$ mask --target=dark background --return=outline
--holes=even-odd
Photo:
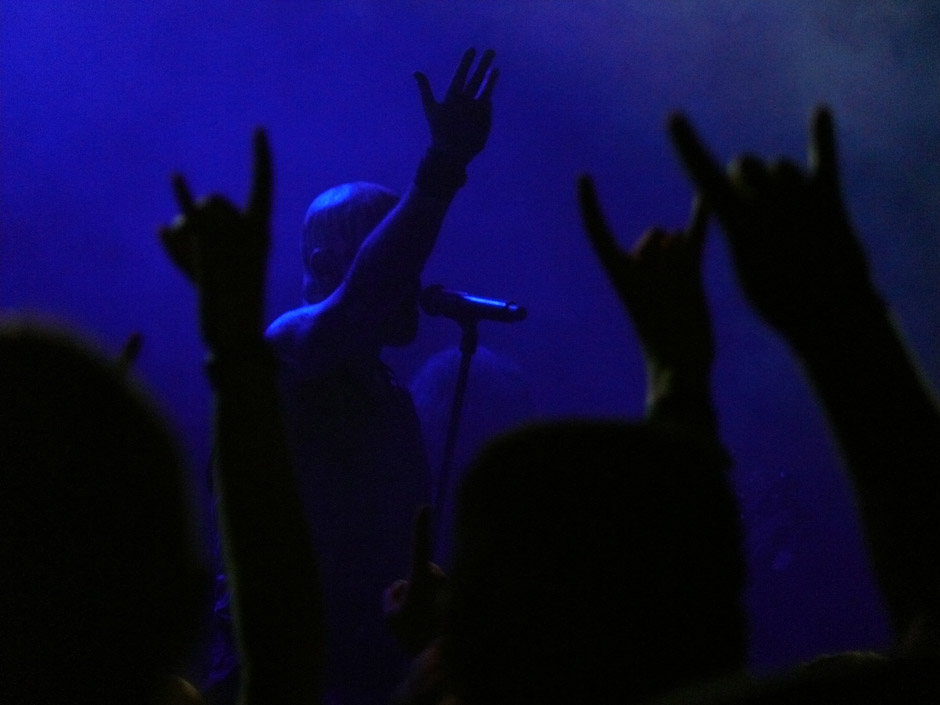
[[[831,104],[836,115],[846,196],[881,288],[934,386],[940,379],[940,329],[937,300],[940,265],[940,83],[940,10],[932,0],[745,2],[741,0],[416,2],[342,1],[100,3],[6,0],[0,16],[0,304],[68,318],[114,353],[132,330],[146,336],[138,371],[173,419],[199,478],[208,456],[209,407],[191,290],[159,248],[154,230],[177,212],[168,183],[171,171],[184,171],[197,194],[215,189],[241,202],[249,186],[251,130],[264,124],[270,132],[277,172],[268,318],[299,303],[298,227],[309,200],[329,186],[360,178],[404,190],[429,138],[411,73],[423,69],[441,92],[465,47],[495,48],[502,73],[494,98],[494,124],[488,147],[471,166],[426,271],[425,281],[521,302],[531,313],[521,325],[482,324],[481,342],[522,369],[540,415],[634,416],[642,411],[642,367],[632,332],[581,231],[574,196],[574,178],[582,170],[594,173],[611,220],[626,245],[653,223],[677,228],[685,219],[691,193],[664,136],[664,118],[673,107],[685,109],[722,159],[744,149],[804,159],[808,111],[820,100]],[[824,422],[794,362],[742,302],[719,232],[714,229],[706,253],[706,281],[715,319],[719,355],[715,378],[723,432],[736,459],[735,479],[749,532],[754,668],[765,671],[823,651],[886,646],[888,630],[863,552],[851,498]],[[418,343],[387,358],[406,381],[430,355],[457,342],[457,328],[445,319],[426,319]]]

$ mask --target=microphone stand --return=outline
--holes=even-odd
[[[472,356],[476,352],[479,338],[477,327],[478,319],[471,317],[460,320],[462,335],[460,344],[461,360],[454,396],[451,407],[450,418],[440,471],[434,495],[434,518],[439,521],[443,514],[445,495],[449,482],[464,399]]]

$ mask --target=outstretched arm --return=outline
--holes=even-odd
[[[324,303],[285,315],[269,328],[269,336],[278,348],[279,356],[296,363],[298,369],[309,369],[310,361],[321,360],[326,356],[336,360],[344,359],[347,351],[334,347],[324,348],[323,341],[352,340],[361,342],[363,334],[376,336],[382,325],[405,297],[415,295],[420,275],[437,239],[445,214],[453,198],[466,179],[466,167],[486,144],[491,122],[491,97],[499,72],[493,65],[494,51],[485,51],[472,71],[476,51],[469,49],[463,56],[446,92],[439,102],[435,97],[427,77],[418,71],[415,75],[424,112],[430,129],[431,143],[419,165],[413,182],[398,204],[366,238],[354,259],[344,281]]]
[[[584,225],[593,246],[630,316],[639,337],[647,369],[647,417],[652,421],[671,423],[714,438],[717,432],[710,388],[710,375],[714,354],[712,331],[702,280],[701,263],[707,220],[705,209],[699,201],[694,202],[689,224],[683,231],[671,232],[658,228],[649,229],[629,251],[621,250],[602,212],[591,179],[583,176],[579,182],[579,197]]]
[[[431,136],[431,144],[420,164],[413,183],[399,204],[365,241],[353,263],[342,294],[354,298],[371,298],[370,304],[377,305],[384,296],[375,292],[393,292],[401,297],[412,279],[419,276],[434,245],[447,208],[457,191],[466,181],[466,166],[485,146],[491,123],[491,96],[499,71],[491,67],[495,56],[494,51],[485,51],[471,76],[475,50],[469,49],[463,55],[447,91],[440,102],[435,99],[428,78],[421,72],[414,73]]]
[[[916,367],[870,279],[867,262],[847,216],[840,193],[833,126],[829,111],[819,108],[813,118],[808,171],[785,159],[768,165],[750,156],[740,157],[725,172],[710,155],[684,116],[674,116],[670,123],[671,137],[688,173],[724,228],[742,289],[759,314],[789,342],[801,360],[821,400],[853,478],[877,575],[894,620],[900,648],[926,650],[940,645],[940,528],[940,408]]]
[[[255,182],[248,207],[242,212],[225,199],[214,195],[195,203],[182,176],[174,177],[174,189],[183,214],[171,227],[161,230],[161,239],[170,257],[197,287],[202,334],[209,351],[208,371],[215,393],[215,445],[214,482],[218,494],[225,563],[233,594],[233,613],[243,665],[241,703],[312,703],[318,701],[322,658],[322,621],[317,572],[293,478],[276,397],[273,361],[261,333],[265,269],[269,240],[272,177],[267,136],[260,130],[255,137]]]

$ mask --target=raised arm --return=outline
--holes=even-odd
[[[289,461],[276,396],[273,360],[261,336],[264,282],[269,236],[272,178],[267,137],[261,130],[255,136],[255,177],[249,205],[243,212],[216,194],[195,203],[182,176],[174,177],[174,189],[183,214],[160,234],[167,253],[198,289],[201,332],[209,351],[208,372],[214,391],[215,452],[214,483],[218,494],[225,563],[233,595],[233,614],[243,665],[241,703],[313,703],[318,702],[322,659],[322,622],[317,571]]]
[[[579,183],[579,197],[584,225],[593,246],[630,316],[637,332],[647,368],[647,418],[651,421],[675,424],[689,431],[710,436],[717,442],[717,432],[710,387],[710,376],[714,355],[714,347],[710,319],[702,281],[701,261],[708,216],[700,201],[694,202],[689,224],[683,231],[669,232],[657,227],[648,230],[630,250],[621,250],[602,212],[590,177],[582,177]]]
[[[435,99],[428,78],[421,72],[414,73],[431,136],[431,143],[419,166],[412,185],[400,203],[363,243],[348,275],[344,295],[362,297],[372,296],[378,303],[377,289],[403,294],[411,278],[419,276],[434,245],[446,210],[457,191],[466,181],[466,166],[484,147],[489,134],[491,122],[491,96],[499,71],[491,67],[495,54],[490,50],[484,52],[475,70],[469,75],[476,52],[470,48],[464,54],[440,103]]]
[[[754,308],[793,346],[819,396],[853,478],[876,573],[895,623],[899,649],[940,652],[940,510],[940,408],[909,354],[869,276],[868,264],[843,207],[839,184],[832,118],[826,109],[818,109],[812,121],[809,167],[806,171],[786,159],[768,164],[748,155],[738,159],[726,171],[720,168],[683,116],[674,116],[670,123],[671,137],[688,173],[724,228],[740,284]]]
[[[446,92],[439,101],[435,98],[428,78],[420,71],[414,74],[430,131],[431,143],[419,165],[414,180],[397,205],[366,238],[360,247],[342,283],[324,302],[296,310],[277,320],[268,331],[281,354],[306,366],[310,360],[329,358],[341,361],[348,351],[334,346],[336,341],[353,341],[360,348],[365,336],[376,336],[404,297],[416,295],[420,275],[437,239],[446,212],[458,189],[466,182],[466,166],[485,146],[491,126],[491,97],[499,71],[493,65],[494,51],[485,51],[473,71],[475,51],[470,49],[464,53]]]

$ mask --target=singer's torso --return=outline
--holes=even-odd
[[[396,383],[390,370],[379,361],[369,365],[343,365],[321,379],[307,380],[285,368],[280,376],[282,407],[299,486],[322,575],[328,637],[327,689],[335,691],[341,704],[364,702],[383,690],[386,697],[402,673],[402,652],[385,631],[380,599],[386,585],[407,574],[411,529],[418,505],[429,502],[430,470],[411,396]]]

